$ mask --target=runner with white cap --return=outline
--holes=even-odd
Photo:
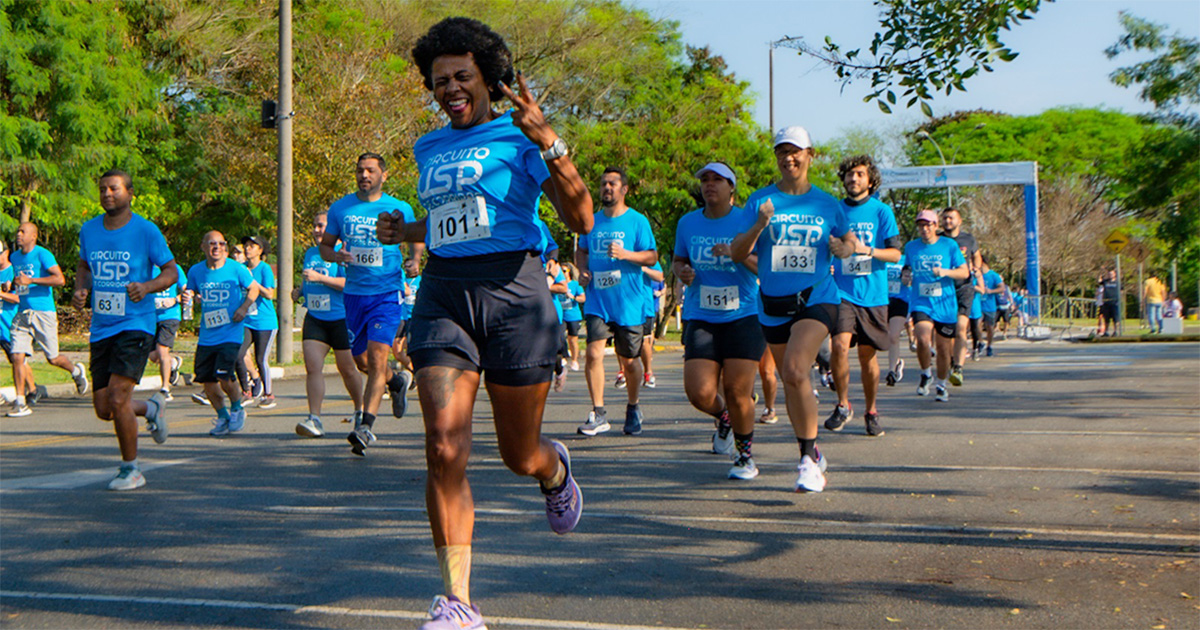
[[[831,195],[813,186],[807,175],[815,154],[809,134],[803,127],[785,127],[774,137],[774,153],[781,180],[750,195],[743,212],[745,229],[731,244],[732,259],[740,264],[753,253],[758,253],[761,307],[759,321],[782,376],[788,414],[799,443],[800,457],[796,491],[821,492],[825,487],[824,460],[816,448],[818,409],[810,378],[811,368],[822,343],[834,329],[840,296],[830,271],[832,255],[843,259],[851,255],[859,243],[849,226],[841,204]]]

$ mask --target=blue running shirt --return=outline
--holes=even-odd
[[[588,265],[592,278],[587,288],[588,298],[584,305],[584,314],[623,326],[641,326],[646,318],[646,303],[652,299],[649,294],[649,284],[643,279],[642,266],[632,262],[613,259],[608,254],[609,244],[620,240],[625,250],[637,252],[657,249],[650,223],[646,217],[632,208],[628,208],[621,215],[610,218],[603,211],[595,212],[593,230],[578,241],[578,247],[588,253]]]
[[[9,302],[5,300],[0,300],[0,340],[11,341],[11,329],[18,307],[18,302]],[[0,285],[12,281],[15,276],[14,267],[10,264],[7,268],[0,270]],[[11,289],[16,287],[10,287],[9,293],[12,293]]]
[[[323,321],[333,321],[345,319],[345,313],[343,292],[318,282],[303,281],[301,287],[305,302],[307,313],[316,319]],[[318,247],[307,248],[303,260],[303,270],[313,270],[332,278],[345,277],[345,270],[341,264],[326,261],[321,258]],[[339,244],[335,251],[342,249]]]
[[[542,184],[550,175],[539,149],[514,125],[509,111],[491,121],[464,129],[456,129],[448,125],[422,136],[412,149],[419,169],[418,192],[420,202],[428,212],[426,244],[431,253],[444,257],[462,257],[501,252],[522,251],[545,252],[545,237],[539,226],[538,205]]]
[[[376,226],[378,215],[384,212],[400,211],[406,222],[416,222],[411,205],[384,193],[379,200],[372,202],[361,201],[353,192],[333,203],[328,211],[326,233],[338,238],[355,259],[347,265],[344,293],[354,295],[377,295],[399,291],[402,276],[403,256],[400,245],[383,245],[376,238]]]
[[[246,328],[253,330],[278,330],[278,318],[275,306],[274,300],[266,298],[260,290],[259,296],[249,310],[244,321]],[[276,278],[274,272],[268,264],[260,260],[259,264],[250,270],[253,278],[262,288],[276,289]]]
[[[991,293],[989,294],[981,294],[981,307],[983,313],[992,313],[996,312],[998,304],[998,299],[1002,294]],[[986,289],[993,290],[999,288],[1003,283],[1001,278],[998,273],[990,269],[982,275]]]
[[[933,244],[927,244],[919,239],[908,242],[904,249],[905,258],[912,269],[912,292],[910,296],[910,312],[924,312],[934,321],[941,323],[957,322],[958,303],[954,280],[948,277],[935,277],[931,271],[935,266],[949,271],[967,263],[954,239],[939,237]]]
[[[94,342],[127,331],[139,331],[154,335],[157,325],[157,313],[153,294],[146,295],[141,301],[135,302],[127,296],[126,287],[130,282],[147,282],[158,275],[156,267],[162,267],[175,259],[157,226],[134,213],[127,224],[113,231],[104,228],[102,215],[88,221],[80,228],[79,243],[79,256],[88,266],[92,275],[90,339]]]
[[[863,253],[834,261],[834,278],[842,298],[858,306],[868,307],[885,306],[888,302],[887,272],[886,263]],[[877,198],[871,197],[861,204],[853,206],[843,199],[842,204],[850,230],[854,231],[863,246],[884,249],[887,239],[897,236],[899,232],[892,209]]]
[[[45,277],[49,275],[48,270],[57,265],[56,259],[48,250],[36,244],[27,255],[19,249],[13,250],[10,255],[10,262],[14,270],[15,275],[25,274],[33,278]],[[53,287],[31,283],[27,285],[19,286],[14,284],[14,291],[19,297],[19,306],[18,311],[31,310],[54,312],[56,308],[53,298]]]
[[[416,297],[420,287],[422,276],[418,275],[410,278],[406,275],[404,278],[403,283],[408,292],[407,296],[401,296],[401,320],[410,320],[415,304]]]
[[[232,259],[226,259],[221,267],[214,269],[209,268],[206,261],[195,264],[189,270],[187,288],[195,292],[201,301],[200,331],[197,344],[201,346],[211,346],[229,343],[242,343],[244,334],[244,321],[236,322],[231,318],[245,299],[247,291],[254,281],[250,272],[244,265]]]
[[[683,320],[698,320],[713,323],[726,323],[758,313],[758,279],[749,269],[727,257],[712,255],[712,245],[731,243],[734,237],[748,228],[741,208],[735,207],[725,216],[718,219],[706,218],[703,209],[693,210],[678,221],[674,253],[675,257],[686,257],[695,272],[695,278],[684,295],[682,315]]]
[[[180,294],[186,287],[186,271],[177,262],[176,266],[178,278],[176,283],[154,295],[157,320],[159,322],[170,320],[180,320],[182,316],[182,309],[178,299]],[[177,300],[170,306],[163,306],[171,299]],[[162,273],[160,267],[156,277]]]
[[[758,255],[758,271],[762,293],[774,297],[795,295],[813,286],[807,304],[839,304],[842,299],[829,271],[832,259],[828,245],[829,236],[842,238],[849,229],[841,202],[815,186],[802,196],[782,193],[776,183],[756,191],[749,198],[743,211],[746,230],[756,221],[759,206],[770,198],[775,209],[769,225],[762,231],[753,249]],[[788,322],[789,318],[768,316],[760,311],[759,320],[764,326],[778,326]]]
[[[582,321],[582,314],[579,307],[579,303],[575,299],[575,297],[583,294],[583,290],[576,280],[571,280],[568,284],[569,293],[557,296],[562,303],[563,314],[562,318],[564,322]]]
[[[889,299],[894,298],[907,302],[910,300],[911,286],[905,286],[902,281],[902,273],[903,267],[907,264],[904,256],[902,255],[900,261],[896,263],[886,263],[888,295]]]

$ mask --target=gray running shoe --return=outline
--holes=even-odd
[[[166,409],[166,398],[161,391],[152,396],[147,401],[147,411],[146,415],[147,425],[147,429],[150,433],[154,441],[158,444],[164,443],[168,437],[168,426],[165,413]]]
[[[359,423],[347,437],[347,440],[351,446],[352,453],[361,457],[365,457],[365,451],[367,447],[377,441],[371,429],[364,424]]]
[[[552,531],[561,535],[571,532],[577,525],[581,517],[583,501],[581,491],[572,474],[570,456],[566,446],[557,440],[552,440],[555,449],[565,469],[565,476],[563,484],[557,488],[550,490],[542,489],[545,499],[547,517]]]
[[[747,456],[740,456],[734,463],[728,473],[728,479],[750,480],[758,476],[759,471],[752,458]]]
[[[229,419],[225,419],[218,417],[214,420],[214,428],[208,433],[212,436],[217,437],[227,436],[230,432],[229,425]]]
[[[923,396],[927,396],[929,393],[929,384],[931,380],[931,376],[922,373],[921,376],[919,385],[916,391],[918,395]]]
[[[317,438],[323,437],[325,433],[320,419],[310,414],[306,419],[298,423],[295,427],[296,434],[302,437]]]
[[[720,454],[737,457],[733,435],[731,429],[726,430],[723,437],[719,428],[713,433],[711,453]]]
[[[191,400],[195,403],[199,405],[207,406],[211,406],[211,402],[209,400],[203,392],[199,392],[191,394]]]
[[[399,372],[401,380],[401,387],[394,389],[388,388],[391,396],[393,415],[397,418],[402,418],[406,414],[408,403],[407,396],[407,392],[413,380],[413,375],[405,369]]]
[[[5,415],[8,417],[23,417],[31,415],[32,411],[28,405],[19,405],[14,403],[11,410]]]
[[[228,423],[228,428],[229,434],[243,430],[247,416],[246,408],[244,407],[236,411],[230,410],[230,419]]]
[[[837,405],[831,414],[824,423],[824,427],[829,430],[836,432],[840,432],[844,427],[853,417],[853,413],[852,408]]]
[[[880,426],[878,421],[879,417],[877,413],[866,413],[864,417],[866,428],[866,435],[873,437],[884,436],[885,432]]]
[[[577,428],[577,433],[583,435],[591,437],[601,433],[607,432],[612,428],[607,420],[606,416],[599,416],[592,410],[588,415],[587,420]]]
[[[936,386],[936,401],[941,402],[949,402],[949,397],[947,389],[945,387],[938,385],[940,386]]]
[[[144,486],[146,482],[139,468],[131,465],[122,464],[117,474],[110,482],[108,486],[108,490],[119,491],[133,490]]]
[[[171,367],[169,377],[169,384],[172,386],[177,386],[180,378],[180,369],[182,365],[182,358],[178,356],[172,355],[171,360]]]

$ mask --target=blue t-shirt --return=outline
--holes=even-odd
[[[153,295],[148,295],[136,303],[127,295],[126,288],[130,282],[148,282],[159,274],[156,269],[174,261],[174,256],[157,226],[134,213],[125,225],[115,230],[109,230],[104,227],[102,216],[91,219],[81,226],[79,237],[79,256],[88,265],[92,277],[90,338],[93,342],[111,337],[124,331],[139,331],[154,335],[157,325],[157,314]]]
[[[49,275],[48,270],[57,265],[56,259],[48,250],[36,244],[27,255],[18,248],[10,253],[10,259],[15,275],[24,274],[33,278],[45,277]],[[18,312],[30,309],[37,311],[57,311],[53,298],[53,287],[31,283],[23,286],[14,285],[14,292],[20,297]]]
[[[560,324],[564,322],[564,306],[561,298],[565,297],[564,294],[552,293],[554,307],[556,312],[557,320]],[[553,284],[563,283],[567,280],[561,269],[561,268],[553,279]]]
[[[747,228],[741,208],[734,207],[727,215],[718,219],[708,219],[700,208],[681,217],[677,226],[674,254],[676,258],[686,258],[695,272],[695,278],[684,295],[682,315],[683,320],[698,320],[713,323],[723,323],[758,314],[758,281],[756,276],[742,264],[734,263],[731,258],[712,255],[712,247],[717,244],[730,244],[735,236]]]
[[[154,294],[157,321],[180,320],[182,316],[182,309],[178,299],[179,295],[186,287],[186,272],[181,265],[176,264],[178,277],[176,282],[164,290]],[[170,307],[159,308],[166,300],[176,300]],[[161,267],[156,275],[161,275]]]
[[[995,293],[981,294],[981,308],[983,313],[993,313],[997,310],[999,294]],[[990,269],[983,274],[983,279],[986,289],[993,290],[998,288],[1004,283],[998,273]]]
[[[264,296],[261,291],[254,304],[250,308],[244,321],[246,328],[253,330],[278,330],[278,319],[274,301]],[[276,289],[276,278],[274,272],[268,264],[260,260],[259,264],[250,270],[253,278],[262,288]]]
[[[842,204],[829,194],[814,186],[802,196],[782,193],[776,183],[756,191],[750,196],[743,211],[745,231],[756,221],[759,206],[770,198],[775,209],[769,225],[761,233],[755,245],[761,290],[764,295],[775,297],[794,295],[812,287],[807,304],[839,304],[841,300],[837,286],[830,273],[831,255],[827,242],[830,236],[841,238],[849,230]],[[760,311],[759,320],[765,326],[777,326],[787,323],[789,318],[769,316]]]
[[[958,303],[954,280],[948,277],[935,277],[931,271],[935,266],[950,271],[967,263],[954,240],[940,236],[933,244],[927,244],[917,238],[905,244],[904,253],[907,263],[912,269],[912,292],[910,298],[910,312],[922,312],[928,315],[933,321],[941,323],[957,322]]]
[[[542,183],[549,178],[549,172],[537,146],[515,126],[509,111],[491,121],[464,129],[456,129],[448,125],[422,136],[414,146],[413,151],[419,169],[418,196],[428,213],[426,244],[431,253],[444,257],[462,257],[501,252],[524,251],[545,252],[545,237],[539,226],[538,205]]]
[[[0,300],[0,340],[11,341],[11,327],[18,308],[17,302],[9,302],[5,300]],[[4,269],[0,270],[0,285],[7,283],[11,283],[15,275],[14,268],[11,264]]]
[[[245,300],[246,292],[254,281],[250,271],[242,264],[232,259],[226,259],[221,267],[214,269],[209,268],[206,261],[195,264],[189,270],[187,288],[195,292],[201,301],[201,324],[197,346],[211,346],[230,343],[242,344],[245,319],[239,322],[233,321],[233,315]]]
[[[401,305],[401,320],[409,320],[411,318],[415,304],[416,297],[420,287],[422,276],[418,275],[410,278],[406,275],[403,281],[404,286],[408,289],[408,296],[400,295]]]
[[[568,293],[557,296],[562,303],[563,314],[562,318],[564,322],[582,321],[582,315],[579,304],[575,299],[576,296],[583,295],[583,290],[577,281],[571,280],[568,284]]]
[[[649,300],[649,285],[643,277],[642,266],[632,262],[613,259],[608,254],[609,245],[615,241],[621,241],[624,249],[633,252],[656,250],[656,243],[651,226],[646,216],[629,207],[621,215],[609,218],[603,211],[595,213],[593,230],[579,240],[578,247],[588,253],[588,266],[592,276],[588,289],[588,299],[584,305],[584,314],[623,326],[641,326],[646,318],[646,305]]]
[[[888,297],[898,299],[906,302],[910,301],[911,286],[904,286],[902,279],[902,275],[903,267],[908,263],[902,254],[900,261],[896,263],[886,263],[886,267],[888,292]]]
[[[658,290],[666,286],[663,282],[649,279],[651,278],[643,271],[644,280],[647,284],[647,298],[645,314],[645,319],[657,317],[659,298],[653,294]],[[648,268],[661,273],[663,270],[660,263],[656,261],[654,265]]]
[[[973,291],[974,295],[973,296],[972,306],[969,315],[968,314],[969,319],[977,319],[981,318],[983,313],[982,308],[982,294],[976,291]]]
[[[411,205],[384,193],[378,201],[364,202],[353,193],[345,196],[333,203],[328,211],[326,233],[338,237],[354,259],[346,268],[345,295],[380,295],[399,291],[403,272],[403,256],[400,245],[383,245],[377,240],[376,226],[378,215],[384,212],[400,211],[406,222],[415,222],[415,217]]]
[[[856,305],[866,307],[885,306],[888,302],[886,263],[863,253],[834,261],[834,278],[842,298]],[[871,197],[861,204],[853,206],[844,199],[842,203],[849,229],[853,231],[864,246],[884,249],[887,239],[898,236],[899,232],[892,209],[877,198]]]
[[[323,321],[335,321],[345,319],[344,297],[342,291],[317,282],[303,281],[301,286],[307,313],[316,319]],[[324,261],[321,257],[318,247],[311,247],[304,253],[303,264],[303,269],[316,271],[332,278],[345,277],[345,270],[343,266],[337,263]],[[339,244],[335,251],[342,249]]]

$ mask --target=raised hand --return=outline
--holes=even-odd
[[[523,75],[518,72],[517,79],[520,92],[515,94],[508,85],[500,82],[499,86],[504,95],[512,101],[513,107],[512,117],[514,125],[520,129],[522,133],[542,150],[549,149],[558,136],[549,125],[534,96],[528,87],[527,82]]]
[[[757,223],[764,227],[769,225],[770,221],[774,214],[774,208],[773,203],[769,198],[763,203],[759,205],[757,216]]]

